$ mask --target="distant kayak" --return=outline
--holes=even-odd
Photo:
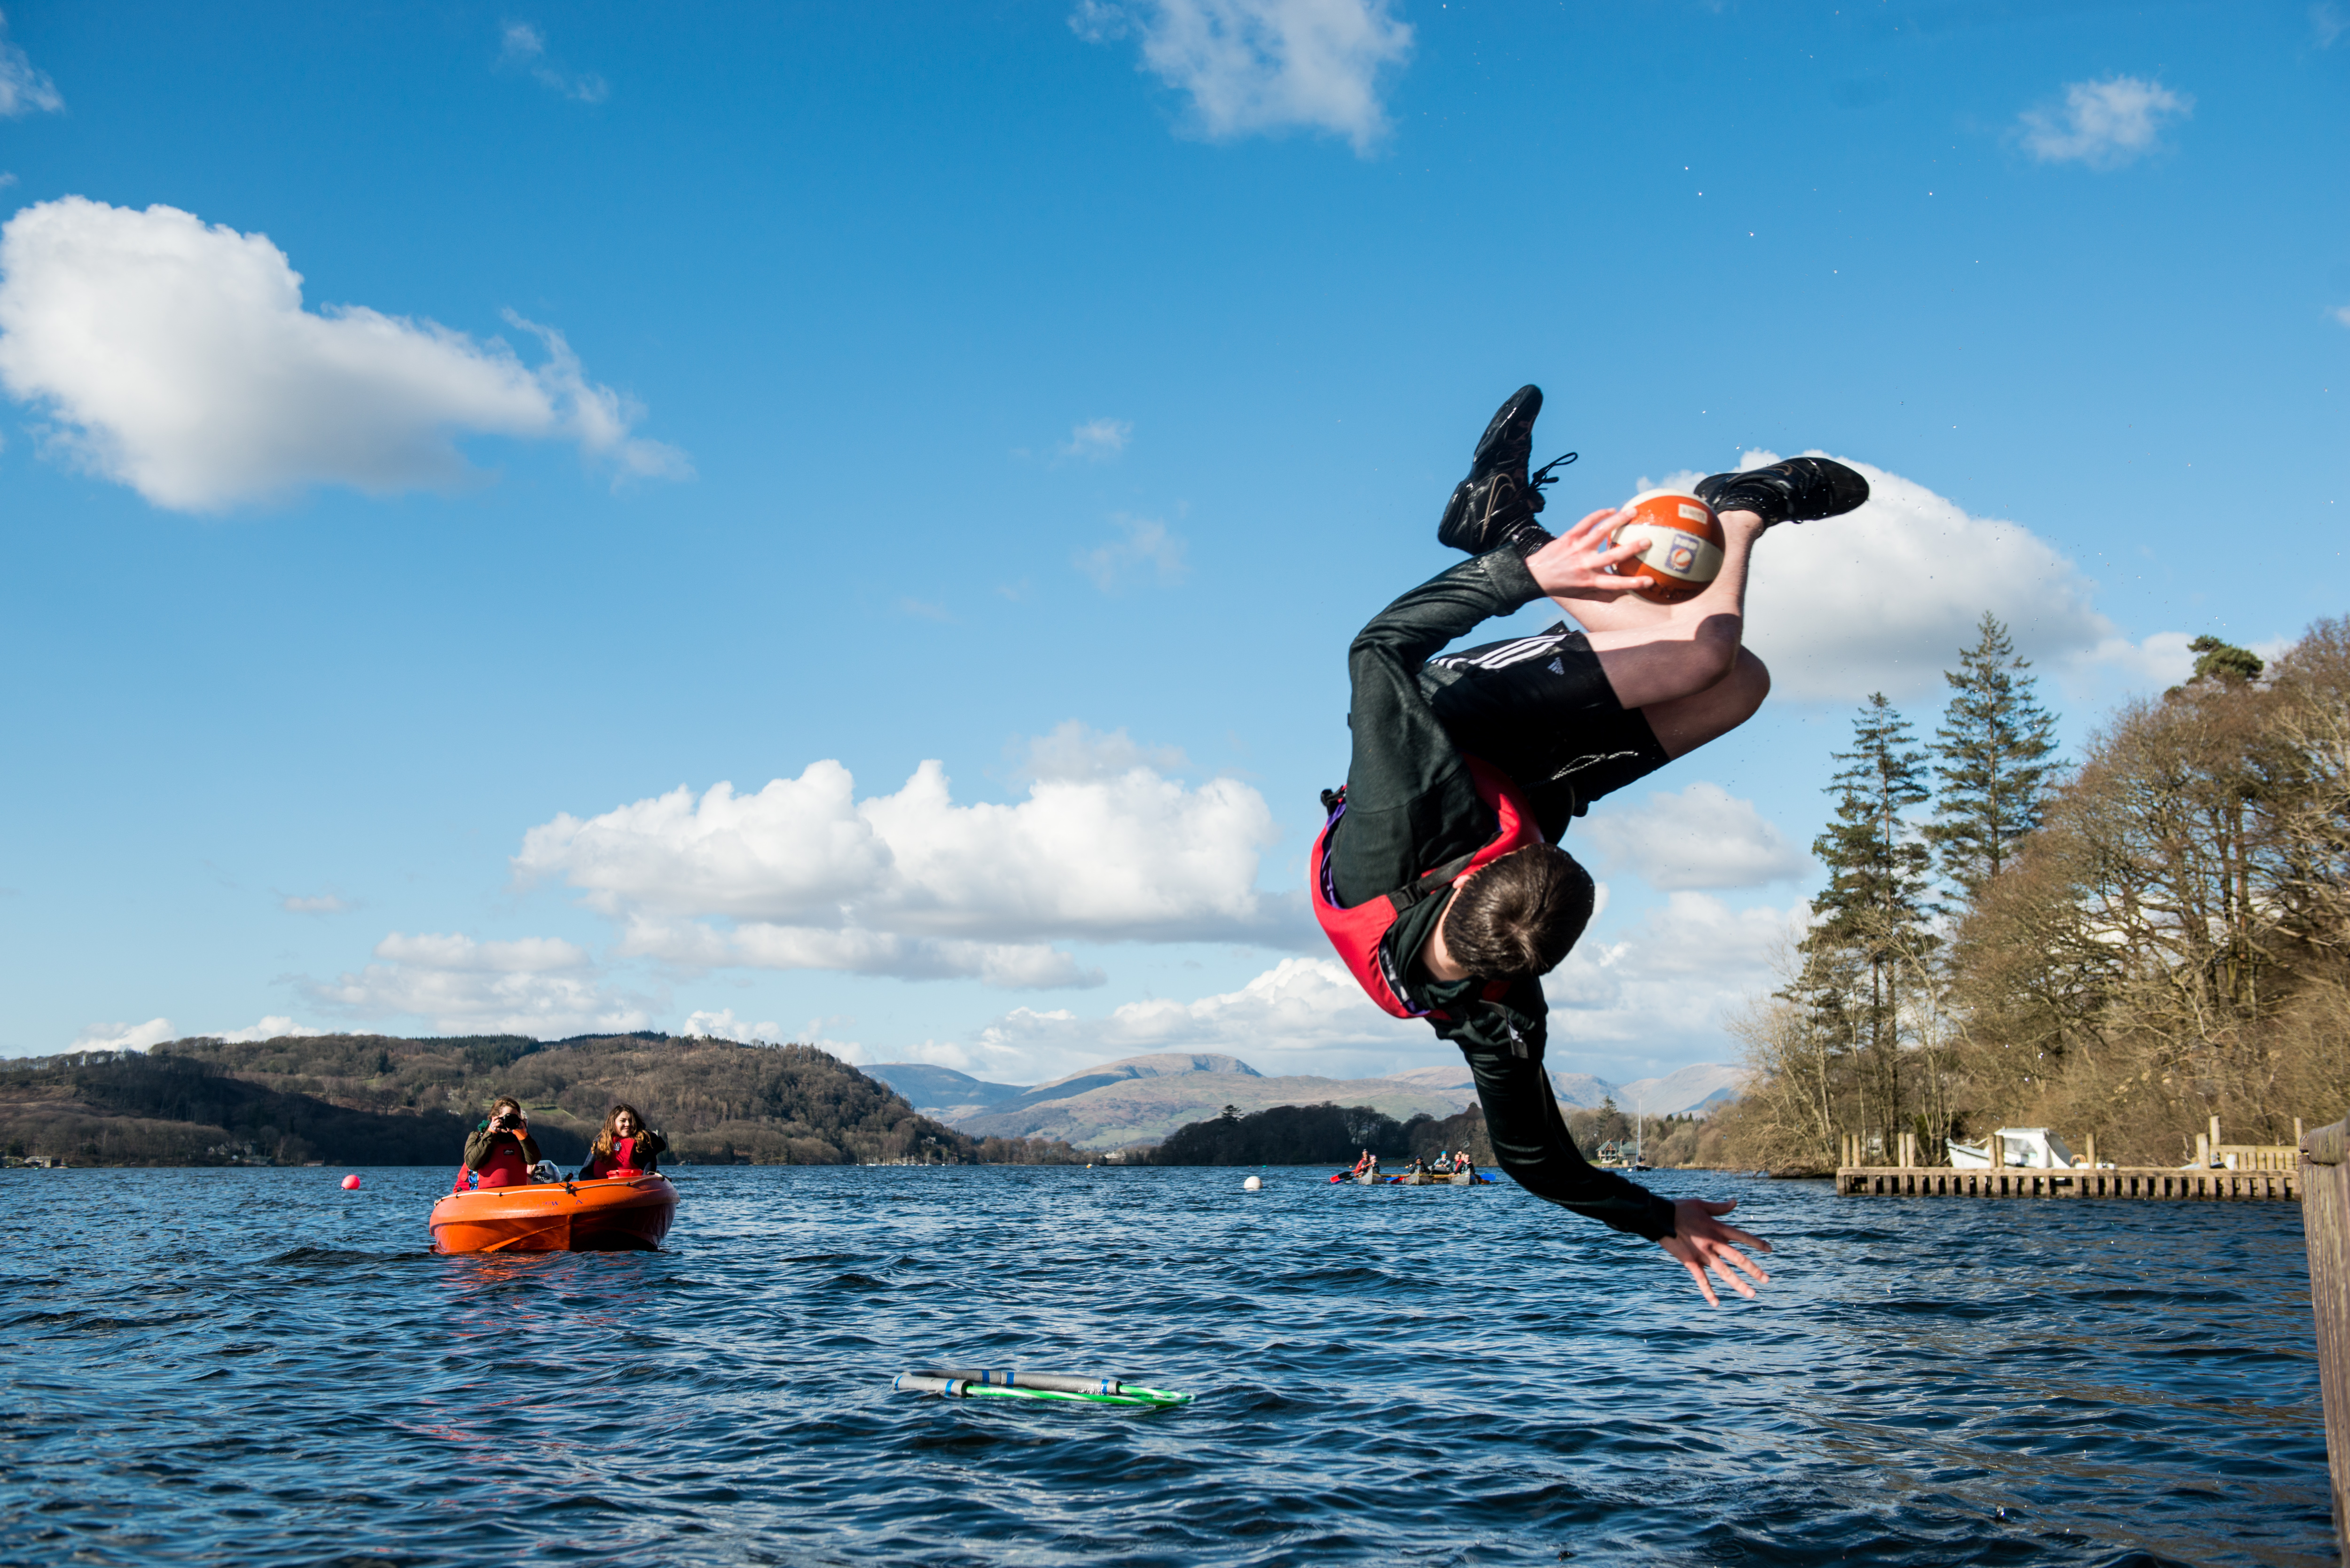
[[[435,1204],[429,1220],[435,1252],[657,1251],[672,1220],[679,1199],[675,1189],[665,1178],[656,1175],[565,1182],[541,1182],[455,1193]]]
[[[1498,1179],[1480,1172],[1448,1173],[1444,1172],[1419,1172],[1361,1174],[1350,1170],[1338,1172],[1330,1178],[1331,1184],[1429,1186],[1498,1185]]]

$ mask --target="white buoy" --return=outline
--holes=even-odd
[[[1252,1175],[1246,1179],[1243,1184],[1244,1190],[1252,1192],[1261,1190],[1263,1184],[1259,1177]]]

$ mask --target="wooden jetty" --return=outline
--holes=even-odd
[[[2300,1140],[2299,1170],[2304,1189],[2303,1226],[2316,1333],[2323,1407],[2337,1544],[2344,1561],[2350,1562],[2350,1120],[2310,1131]]]
[[[2098,1167],[2094,1135],[2086,1139],[2083,1164],[2069,1168],[2033,1168],[2006,1165],[2003,1140],[1992,1134],[1990,1167],[1957,1168],[1920,1164],[1918,1139],[1911,1133],[1898,1134],[1895,1165],[1864,1164],[1865,1144],[1860,1135],[1846,1135],[1835,1180],[1839,1196],[2300,1200],[2304,1186],[2300,1150],[2290,1147],[2221,1144],[2216,1116],[2208,1134],[2198,1135],[2198,1163],[2185,1168]]]

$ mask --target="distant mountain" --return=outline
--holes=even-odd
[[[1465,1103],[1474,1096],[1473,1077],[1464,1061],[1413,1069],[1389,1075],[1380,1081],[1405,1084],[1430,1090],[1459,1090]],[[1612,1094],[1622,1095],[1617,1086],[1590,1075],[1553,1072],[1552,1078],[1555,1092],[1562,1106],[1570,1108],[1598,1108]]]
[[[1052,1128],[1045,1137],[1100,1148],[1155,1142],[1185,1124],[1218,1115],[1227,1104],[1243,1112],[1331,1101],[1346,1105],[1365,1105],[1400,1120],[1422,1112],[1442,1118],[1461,1109],[1471,1096],[1464,1090],[1434,1090],[1389,1079],[1338,1080],[1306,1075],[1267,1077],[1233,1057],[1211,1054],[1161,1054],[1107,1064],[1029,1090],[1018,1099],[975,1116],[943,1118],[975,1137],[1026,1137],[1036,1135],[1010,1128]]]
[[[867,1075],[885,1084],[902,1096],[920,1114],[951,1123],[958,1117],[980,1115],[1025,1095],[1024,1086],[987,1082],[952,1069],[922,1064],[889,1064],[860,1068]]]
[[[1400,1121],[1420,1112],[1441,1118],[1458,1114],[1475,1103],[1474,1079],[1464,1061],[1409,1069],[1380,1077],[1342,1080],[1311,1075],[1265,1076],[1237,1058],[1218,1054],[1165,1053],[1107,1063],[1030,1088],[988,1083],[951,1070],[920,1064],[883,1064],[864,1070],[903,1094],[918,1111],[975,1137],[1045,1137],[1092,1147],[1117,1147],[1158,1141],[1182,1126],[1219,1116],[1227,1105],[1244,1115],[1284,1105],[1366,1106]],[[1596,1109],[1612,1096],[1618,1106],[1630,1111],[1638,1099],[1649,1116],[1677,1114],[1733,1096],[1742,1070],[1710,1064],[1620,1086],[1586,1074],[1553,1073],[1554,1092],[1566,1109]]]
[[[1682,1114],[1737,1098],[1749,1075],[1745,1068],[1720,1064],[1698,1064],[1659,1076],[1617,1085],[1612,1093],[1619,1109],[1638,1109],[1653,1116]]]

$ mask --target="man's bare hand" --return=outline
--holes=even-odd
[[[1610,531],[1633,516],[1627,508],[1594,512],[1525,560],[1537,585],[1548,597],[1612,600],[1642,585],[1638,576],[1617,576],[1611,569],[1637,557],[1644,546],[1640,541],[1611,545],[1607,540]]]
[[[1755,1292],[1731,1270],[1741,1270],[1759,1283],[1767,1283],[1770,1276],[1734,1245],[1739,1242],[1766,1254],[1773,1250],[1769,1242],[1742,1230],[1722,1224],[1718,1217],[1737,1208],[1736,1200],[1682,1199],[1675,1201],[1676,1234],[1659,1241],[1662,1248],[1688,1269],[1708,1303],[1718,1307],[1721,1303],[1708,1276],[1709,1268],[1742,1296],[1753,1299]]]

